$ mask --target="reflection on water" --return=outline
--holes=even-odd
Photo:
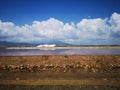
[[[3,55],[7,56],[10,55],[57,55],[66,54],[71,55],[75,54],[82,55],[112,55],[110,54],[115,55],[120,55],[120,49],[62,49],[48,50],[33,49],[0,49],[0,53],[1,57]]]

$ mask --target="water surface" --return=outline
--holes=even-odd
[[[120,55],[120,49],[106,49],[108,48],[104,49],[100,49],[96,48],[98,49],[58,49],[48,50],[50,49],[46,50],[34,49],[0,49],[0,56],[7,56],[11,55],[13,56],[16,55],[14,56],[23,55],[63,55],[61,54],[73,55],[77,54],[78,55]]]

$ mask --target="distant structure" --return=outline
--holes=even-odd
[[[46,44],[42,45],[38,45],[37,47],[55,47],[57,45],[53,44]]]

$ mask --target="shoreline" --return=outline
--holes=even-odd
[[[120,46],[57,46],[55,47],[3,47],[6,49],[37,49],[46,50],[50,50],[63,49],[120,49]]]

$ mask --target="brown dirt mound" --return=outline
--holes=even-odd
[[[56,72],[77,72],[81,71],[98,72],[115,72],[119,73],[120,71],[120,55],[41,55],[39,56],[0,56],[0,71],[24,72],[28,71],[29,72],[49,71]]]

